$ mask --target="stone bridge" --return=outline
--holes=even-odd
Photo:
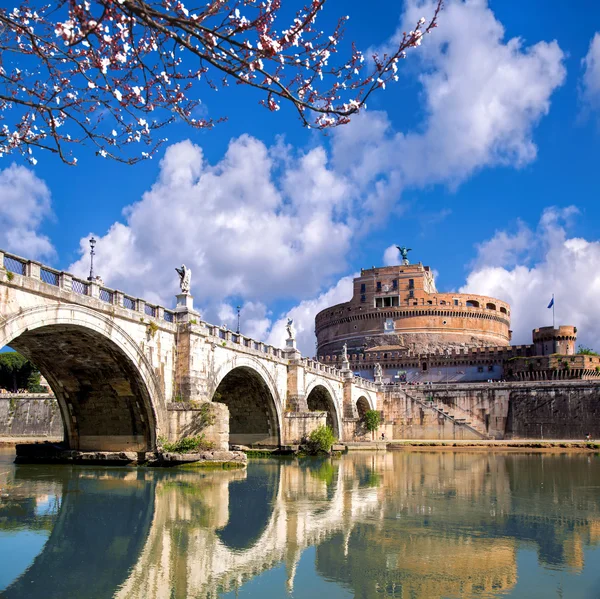
[[[292,445],[320,424],[327,422],[340,440],[352,440],[363,433],[360,417],[367,409],[377,409],[381,386],[355,376],[349,367],[338,369],[301,356],[290,339],[284,350],[202,321],[189,295],[178,295],[176,309],[168,309],[55,269],[0,251],[0,348],[8,345],[31,360],[47,380],[57,399],[63,420],[65,441],[71,449],[109,451],[152,451],[161,437],[173,440],[203,431],[218,449],[226,449],[229,443],[268,446]]]

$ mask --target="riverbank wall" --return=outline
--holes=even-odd
[[[62,439],[64,435],[62,418],[57,402],[52,394],[16,394],[2,393],[0,397],[0,442],[4,439],[37,439]]]
[[[600,381],[553,381],[552,382],[468,383],[449,385],[387,386],[380,394],[380,408],[383,418],[379,431],[372,436],[372,440],[381,440],[382,433],[385,440],[455,440],[459,441],[538,439],[542,440],[583,439],[589,434],[592,439],[600,440]],[[0,394],[0,443],[4,440],[24,440],[62,439],[63,427],[60,411],[52,394]],[[228,444],[221,438],[217,449],[227,449]]]
[[[593,381],[552,381],[552,382],[433,385],[390,387],[383,394],[383,422],[382,431],[388,439],[434,439],[461,440],[496,439],[584,439],[588,434],[595,439],[600,439],[600,383]]]

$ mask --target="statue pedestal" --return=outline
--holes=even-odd
[[[296,346],[296,342],[295,338],[289,338],[285,340],[287,341],[284,350],[285,357],[291,361],[297,361],[301,359],[301,353]]]
[[[354,378],[354,374],[352,370],[348,368],[343,368],[339,371],[345,381],[352,381]]]
[[[187,322],[193,318],[199,320],[200,314],[193,309],[193,296],[188,293],[182,293],[175,296],[177,301],[175,311],[177,315],[177,322]]]

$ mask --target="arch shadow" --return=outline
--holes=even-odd
[[[306,398],[309,411],[325,411],[327,415],[326,425],[331,427],[336,437],[340,440],[342,430],[340,417],[332,391],[322,384],[316,383],[309,391]]]
[[[271,379],[263,369],[252,362],[248,364],[238,361],[235,365],[223,368],[217,377],[218,383],[214,392],[212,400],[227,405],[229,412],[229,441],[233,444],[263,446],[281,446],[281,418],[279,397]]]
[[[359,418],[363,419],[367,411],[371,410],[371,407],[369,401],[366,396],[360,396],[356,403],[356,406]]]

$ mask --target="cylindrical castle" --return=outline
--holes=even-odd
[[[432,271],[426,265],[405,263],[401,265],[361,270],[361,276],[355,279],[353,296],[350,301],[330,307],[318,313],[315,322],[319,356],[339,355],[346,343],[348,352],[357,354],[379,346],[412,355],[446,352],[452,350],[480,347],[494,347],[509,346],[511,337],[510,324],[510,305],[494,298],[472,294],[437,293]]]

